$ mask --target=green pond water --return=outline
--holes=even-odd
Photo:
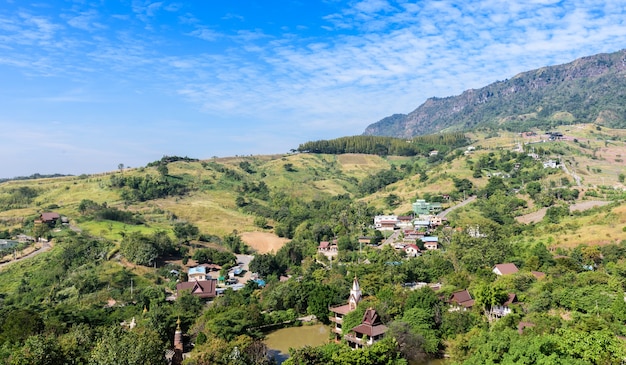
[[[288,358],[289,348],[300,348],[306,346],[318,346],[327,343],[329,339],[329,328],[321,324],[305,325],[298,327],[293,327],[278,329],[267,334],[264,342],[272,352],[279,364]]]
[[[270,350],[271,354],[275,356],[279,365],[288,358],[289,352],[289,348],[300,348],[306,346],[318,346],[328,343],[329,339],[329,327],[319,324],[313,325],[305,325],[298,327],[291,327],[279,329],[266,334],[264,342]],[[431,360],[424,364],[420,365],[444,365],[447,363],[443,360]]]

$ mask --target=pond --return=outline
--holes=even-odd
[[[306,346],[318,346],[327,343],[329,339],[329,328],[322,324],[317,324],[313,325],[305,325],[297,327],[291,327],[279,329],[271,332],[267,334],[264,342],[269,348],[279,364],[286,360],[289,354],[289,348],[300,348]]]
[[[329,342],[329,328],[322,324],[316,324],[314,325],[305,325],[297,327],[291,327],[279,329],[266,334],[264,342],[270,350],[270,352],[276,359],[279,365],[289,357],[289,348],[300,348],[306,346],[319,346]],[[438,359],[434,359],[420,365],[446,365],[445,360]]]

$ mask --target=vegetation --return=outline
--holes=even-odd
[[[417,137],[409,141],[397,138],[373,136],[360,136],[344,137],[332,140],[324,140],[308,142],[300,145],[297,150],[300,152],[313,153],[341,154],[348,153],[360,153],[382,155],[413,156],[418,155],[429,156],[429,153],[434,150],[441,151],[445,153],[455,148],[462,147],[468,144],[466,136],[461,133],[446,133],[434,135]]]
[[[449,355],[451,364],[509,363],[612,364],[624,359],[626,269],[625,198],[614,161],[589,151],[604,144],[593,139],[599,132],[621,136],[620,131],[582,127],[576,129],[578,141],[542,142],[540,156],[565,162],[578,173],[580,180],[560,169],[550,169],[520,149],[509,135],[471,136],[477,149],[467,154],[460,145],[449,144],[447,150],[434,136],[429,148],[438,145],[439,156],[406,156],[299,154],[204,160],[170,158],[141,169],[116,171],[106,176],[66,177],[55,179],[8,181],[0,185],[0,239],[16,239],[20,234],[50,238],[52,248],[44,253],[40,243],[24,242],[2,253],[7,261],[37,249],[42,253],[0,268],[0,364],[115,363],[160,363],[165,349],[170,348],[177,320],[195,346],[185,364],[272,364],[263,339],[264,331],[312,314],[328,324],[328,307],[346,302],[353,277],[357,276],[365,297],[356,310],[343,319],[346,332],[359,323],[366,308],[374,307],[389,330],[385,339],[364,350],[352,351],[343,343],[293,350],[287,364],[404,364]],[[447,214],[448,224],[427,234],[438,237],[441,249],[410,258],[384,241],[383,233],[371,227],[374,214],[412,214],[411,203],[418,198],[452,207],[471,196],[476,200]],[[240,291],[228,289],[208,306],[192,294],[180,294],[176,301],[167,301],[190,265],[210,263],[222,266],[221,276],[237,263],[238,253],[255,254],[249,270],[259,274],[266,286],[248,280]],[[450,311],[450,294],[466,288],[476,302],[471,310]],[[271,251],[247,238],[250,233],[284,237],[290,240]],[[45,211],[56,211],[70,220],[50,227],[34,222]],[[511,292],[517,296],[511,314],[498,319],[488,312],[507,301]],[[493,264],[513,262],[521,271],[504,277],[492,273]],[[332,260],[316,251],[321,241],[334,241],[340,250]],[[572,209],[578,204],[600,199],[610,203],[587,210]],[[409,289],[417,283],[440,283],[440,289]],[[532,224],[520,223],[524,215],[546,213]],[[613,138],[614,148],[625,150],[623,141]]]

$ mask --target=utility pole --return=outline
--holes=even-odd
[[[131,289],[130,287],[131,295],[131,301],[133,298],[133,280],[131,277]]]

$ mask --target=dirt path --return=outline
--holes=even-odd
[[[0,264],[0,269],[1,269],[6,266],[16,262],[33,257],[39,254],[50,250],[52,247],[49,243],[45,242],[47,243],[43,243],[41,248],[28,254],[11,261],[5,262]]]

